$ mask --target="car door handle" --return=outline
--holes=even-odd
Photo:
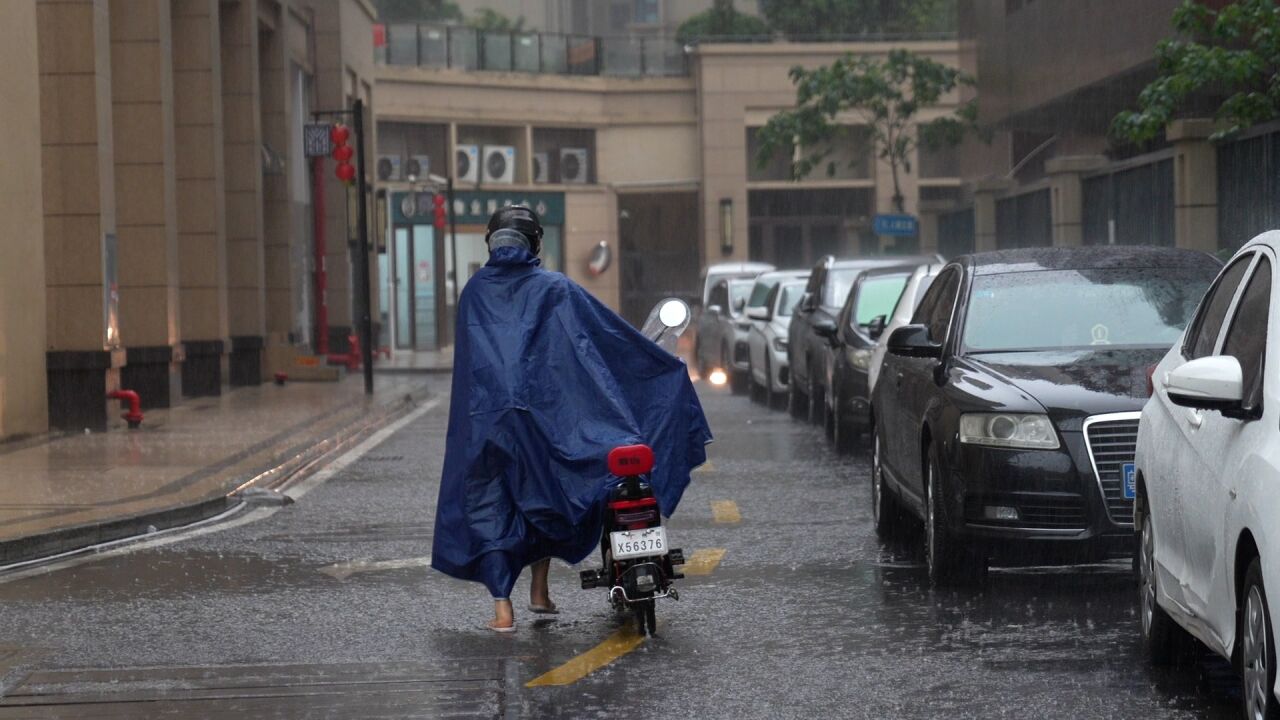
[[[1202,412],[1197,410],[1192,410],[1187,412],[1187,419],[1192,429],[1199,429],[1202,425],[1204,421],[1204,417]]]

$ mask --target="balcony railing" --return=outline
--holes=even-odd
[[[670,37],[605,37],[533,32],[491,32],[460,26],[417,24],[388,24],[382,31],[382,44],[375,47],[375,60],[386,65],[488,71],[590,76],[682,76],[688,74],[688,63],[682,45]]]

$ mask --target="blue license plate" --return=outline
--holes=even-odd
[[[1122,484],[1123,498],[1133,500],[1136,496],[1136,465],[1133,463],[1125,463],[1122,467]]]

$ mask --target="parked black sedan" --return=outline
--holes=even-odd
[[[837,318],[836,326],[830,339],[833,355],[830,374],[825,383],[826,428],[838,452],[850,451],[870,430],[870,398],[868,372],[874,349],[912,274],[918,265],[907,265],[870,270],[861,274],[855,282]]]
[[[795,311],[788,332],[788,363],[791,375],[788,403],[792,417],[808,417],[810,422],[824,423],[825,382],[830,375],[832,352],[830,339],[836,328],[836,318],[857,278],[869,269],[908,264],[918,265],[937,260],[937,256],[921,257],[874,257],[839,261],[832,256],[825,256],[812,268],[805,293]]]
[[[910,324],[893,331],[873,395],[872,503],[877,533],[891,534],[903,511],[924,521],[925,556],[933,583],[979,578],[989,562],[1083,563],[1132,553],[1132,468],[1139,414],[1150,393],[1149,371],[1179,336],[1221,264],[1206,254],[1154,247],[1032,249],[985,253],[958,258],[942,271],[923,298]]]

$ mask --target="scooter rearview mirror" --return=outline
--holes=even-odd
[[[669,300],[663,304],[659,311],[659,317],[663,325],[669,328],[676,328],[684,324],[687,319],[687,309],[684,303],[674,300]]]

